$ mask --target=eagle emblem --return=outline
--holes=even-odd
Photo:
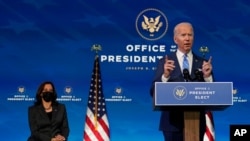
[[[91,51],[93,51],[94,50],[97,54],[97,52],[102,50],[102,49],[101,45],[97,44],[95,44],[91,47]]]
[[[18,92],[22,94],[23,92],[24,94],[25,88],[23,86],[19,86],[21,87],[18,87]]]
[[[136,29],[139,35],[143,38],[151,41],[158,40],[163,37],[166,33],[168,28],[168,21],[166,15],[161,11],[157,9],[153,8],[149,8],[144,10],[139,13],[136,19]]]
[[[68,86],[66,86],[64,90],[66,94],[68,94],[72,93],[72,87]]]
[[[149,31],[151,33],[158,32],[161,27],[162,27],[163,23],[161,22],[160,21],[160,17],[161,17],[160,15],[154,18],[152,17],[148,18],[147,16],[143,15],[144,21],[143,20],[141,24],[143,29]]]
[[[122,89],[123,88],[119,87],[115,89],[115,93],[117,94],[121,94],[122,93]]]
[[[177,89],[176,91],[176,95],[179,97],[183,97],[185,93],[184,89]]]
[[[187,96],[187,91],[185,87],[182,86],[178,86],[174,89],[174,93],[173,93],[176,99],[181,100],[185,99]]]

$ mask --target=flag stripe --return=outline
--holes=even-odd
[[[86,132],[84,132],[84,141],[91,141],[91,140]]]
[[[103,140],[100,134],[95,128],[96,128],[89,118],[90,117],[86,117],[86,122],[90,129],[91,132],[92,130],[92,133],[90,133],[96,137],[98,141],[102,141]]]
[[[213,134],[212,136],[211,132],[207,132],[205,133],[208,139],[208,141],[214,141]],[[208,128],[205,130],[210,130]]]
[[[105,122],[105,120],[101,119],[100,118],[99,122],[103,129],[106,135],[109,135],[109,128]]]
[[[214,124],[212,112],[208,111],[208,113],[207,111],[205,115],[206,123],[206,132],[205,130],[203,141],[215,141],[214,125]]]
[[[90,120],[94,118],[89,118],[89,116],[86,121],[87,125],[89,126],[89,130],[93,133],[90,134],[94,134],[95,137],[100,140],[107,139],[109,138],[109,131],[106,131],[102,128],[104,127],[102,126],[107,127],[106,123],[102,120],[98,120],[100,121],[98,122],[96,128],[94,124],[93,125],[94,121],[95,120]],[[102,124],[100,123],[101,121],[102,123]],[[103,124],[105,125],[102,125]]]
[[[84,141],[90,141],[97,140],[97,139],[93,134],[91,130],[87,124],[85,124],[84,138]],[[85,139],[85,137],[86,137],[86,138]]]

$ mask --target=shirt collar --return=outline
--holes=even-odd
[[[183,57],[184,53],[182,52],[181,52],[178,48],[176,53],[178,57]],[[187,54],[188,58],[189,58],[193,56],[192,51],[189,51]]]

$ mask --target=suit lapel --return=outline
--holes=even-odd
[[[38,111],[42,118],[48,120],[49,120],[49,118],[44,109],[42,105],[41,104],[38,108]]]
[[[53,106],[52,117],[51,121],[53,122],[55,120],[59,109],[58,110],[58,106],[54,105]]]
[[[193,58],[192,67],[191,76],[194,77],[195,77],[195,71],[198,69],[203,69],[201,68],[202,66],[203,60],[197,56],[197,55],[193,53]]]
[[[198,65],[199,60],[197,58],[194,54],[193,56],[192,69],[191,74],[193,74],[194,73],[196,69],[198,69],[199,66]]]

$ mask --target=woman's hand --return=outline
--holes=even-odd
[[[59,134],[57,135],[53,138],[52,137],[51,141],[65,141],[65,137]]]

